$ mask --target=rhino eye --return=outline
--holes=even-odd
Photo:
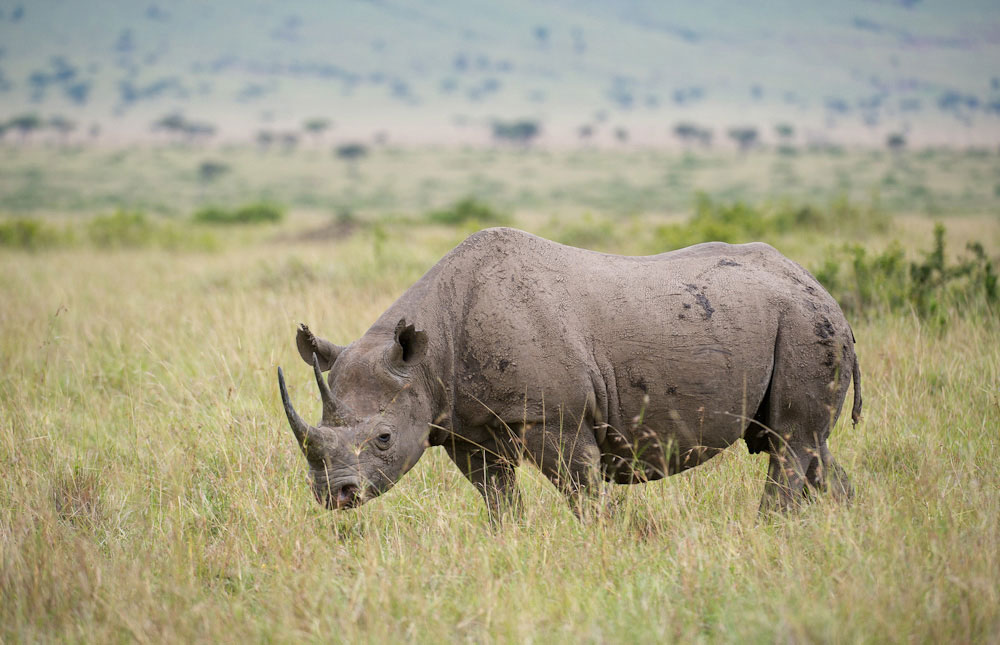
[[[376,437],[376,444],[380,449],[384,450],[388,448],[391,440],[391,434],[388,432],[383,432]]]

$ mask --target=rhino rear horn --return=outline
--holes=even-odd
[[[316,337],[305,324],[300,324],[296,336],[296,345],[302,359],[308,364],[312,364],[314,354],[318,359],[321,371],[326,371],[330,369],[339,355],[343,351],[344,347],[336,345],[325,339]]]
[[[323,421],[330,421],[335,418],[336,408],[330,387],[322,373],[318,356],[314,353],[312,358],[315,377],[321,395],[323,410]]]
[[[280,392],[286,416],[293,432],[301,448],[305,450],[311,427],[300,417],[291,404],[289,396],[283,375],[282,369],[278,366],[278,379]]]

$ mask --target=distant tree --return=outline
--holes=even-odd
[[[211,138],[216,134],[216,128],[213,124],[205,122],[187,121],[184,125],[182,132],[186,140],[193,141]]]
[[[843,99],[836,97],[828,97],[825,101],[825,107],[830,112],[844,114],[850,110],[849,104]]]
[[[334,150],[336,156],[347,163],[348,174],[354,177],[358,175],[358,163],[369,154],[369,147],[363,143],[357,142],[350,142],[336,146]]]
[[[178,112],[174,112],[162,117],[152,124],[152,130],[165,132],[170,136],[178,138],[188,142],[192,142],[213,137],[216,132],[216,127],[212,124],[207,122],[190,120]]]
[[[793,138],[795,134],[795,129],[793,125],[786,122],[775,124],[774,128],[777,135],[782,141],[787,141]]]
[[[64,88],[65,93],[76,105],[83,105],[87,103],[91,88],[91,81],[80,81],[80,82],[69,84]]]
[[[328,129],[329,130],[332,126],[332,122],[330,119],[323,117],[314,117],[304,121],[303,126],[304,130],[317,141],[319,141]]]
[[[708,129],[691,122],[681,122],[676,124],[673,130],[675,136],[685,145],[691,144],[696,142],[706,147],[710,145],[713,137],[712,131]]]
[[[577,132],[579,138],[584,140],[589,139],[593,136],[594,132],[594,128],[589,124],[584,124],[578,127]]]
[[[270,147],[275,142],[275,134],[268,130],[259,130],[256,135],[255,140],[258,146],[265,149]]]
[[[900,151],[906,147],[907,143],[906,136],[902,133],[890,133],[886,139],[886,145],[891,151],[896,152]]]
[[[759,134],[757,128],[752,126],[731,127],[727,132],[727,135],[736,142],[741,151],[745,151],[754,146],[757,142]]]
[[[549,41],[549,31],[548,27],[541,25],[535,27],[534,31],[534,35],[539,44],[543,46],[547,45]]]
[[[629,139],[629,131],[624,127],[618,126],[614,131],[614,135],[617,141],[621,143],[626,143]]]
[[[689,122],[680,122],[675,125],[673,131],[675,136],[684,144],[688,144],[696,140],[700,129],[696,124]]]
[[[10,118],[7,123],[7,128],[18,132],[23,141],[34,132],[43,128],[44,123],[40,117],[36,114],[23,114]]]
[[[334,150],[336,156],[339,158],[349,162],[355,162],[367,156],[369,151],[367,146],[361,143],[353,142],[339,145]]]
[[[291,150],[297,147],[299,140],[299,135],[295,132],[286,132],[280,133],[279,137],[282,147],[287,150]]]
[[[178,137],[183,135],[186,124],[185,118],[179,113],[175,112],[164,116],[153,123],[151,127],[155,131],[161,131],[165,132],[169,135]]]
[[[520,145],[527,146],[540,134],[541,129],[537,121],[526,119],[507,121],[495,121],[492,125],[492,134],[494,139],[498,141],[512,143]]]
[[[57,115],[50,118],[48,122],[48,127],[55,131],[63,142],[76,130],[77,124],[73,121],[60,115]]]
[[[207,183],[213,181],[230,170],[230,166],[223,162],[209,160],[205,160],[199,165],[198,172],[199,177],[202,181]]]

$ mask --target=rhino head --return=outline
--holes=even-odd
[[[426,447],[433,406],[429,385],[421,364],[427,351],[427,334],[400,320],[393,330],[372,330],[346,348],[317,337],[304,325],[299,327],[296,343],[303,360],[312,364],[322,400],[322,418],[318,425],[307,424],[295,411],[290,401],[282,371],[278,368],[279,388],[289,424],[308,462],[312,489],[317,501],[330,510],[355,507],[387,490],[418,461]],[[327,368],[330,372],[329,383],[322,374]]]

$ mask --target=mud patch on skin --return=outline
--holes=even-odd
[[[715,311],[707,297],[700,291],[696,285],[692,284],[685,284],[685,289],[692,295],[693,295],[696,301],[704,310],[704,319],[706,320],[710,319]]]
[[[640,376],[630,380],[630,386],[640,390],[644,393],[648,393],[648,385],[643,377]]]
[[[835,330],[829,320],[824,316],[821,321],[815,323],[814,330],[815,335],[822,339],[828,339],[834,336]]]
[[[728,258],[725,258],[718,261],[717,266],[722,267],[737,267],[742,265]]]

